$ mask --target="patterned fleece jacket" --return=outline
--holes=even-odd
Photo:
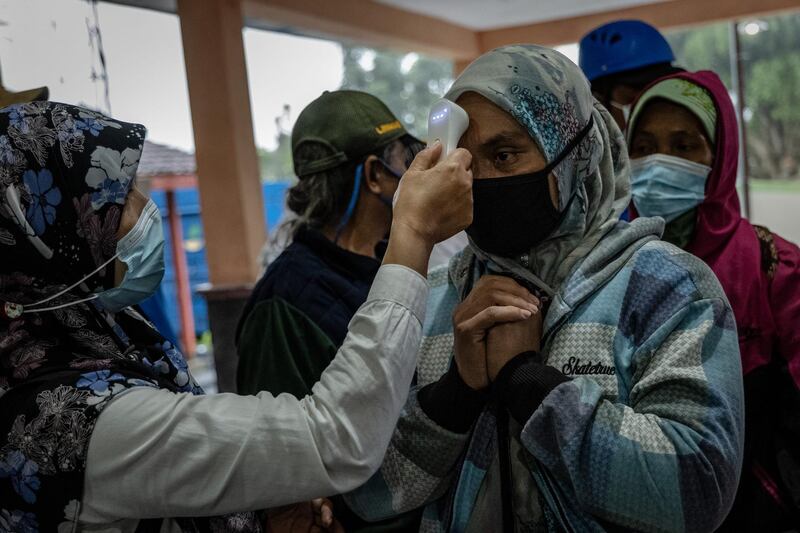
[[[740,471],[743,446],[743,397],[740,358],[733,314],[715,275],[697,258],[658,239],[663,225],[660,219],[640,219],[631,223],[619,222],[574,269],[555,296],[545,318],[541,357],[545,364],[567,375],[544,398],[528,419],[509,427],[513,492],[502,498],[496,472],[498,451],[497,410],[490,401],[467,433],[453,432],[434,422],[420,406],[418,392],[449,374],[453,355],[452,312],[469,289],[461,282],[478,263],[469,249],[429,276],[432,287],[418,367],[418,379],[380,470],[366,485],[346,496],[351,507],[366,518],[374,520],[426,505],[421,531],[488,531],[497,529],[503,499],[512,500],[516,531],[598,531],[628,529],[639,531],[712,531],[724,519],[734,499]]]

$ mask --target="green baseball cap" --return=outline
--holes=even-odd
[[[301,112],[292,131],[292,146],[295,174],[300,177],[334,168],[348,162],[355,161],[409,134],[403,125],[381,100],[365,92],[349,90],[326,91]],[[304,143],[313,143],[325,145],[330,151],[330,155],[312,160],[298,160],[296,156],[297,150]]]

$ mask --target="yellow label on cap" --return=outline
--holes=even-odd
[[[382,135],[395,130],[403,128],[399,120],[396,121],[380,125],[375,128],[375,131],[380,135]]]

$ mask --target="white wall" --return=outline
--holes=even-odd
[[[800,243],[800,191],[762,191],[756,190],[750,192],[751,204],[750,220],[754,223],[766,226],[772,231],[795,243]]]

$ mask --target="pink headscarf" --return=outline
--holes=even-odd
[[[712,170],[706,185],[706,198],[698,208],[695,235],[686,250],[705,261],[716,274],[733,308],[738,329],[744,374],[769,362],[774,353],[779,352],[786,358],[795,383],[800,384],[800,336],[796,331],[800,324],[796,324],[800,313],[800,249],[774,234],[779,261],[771,280],[762,266],[762,245],[753,226],[742,216],[736,185],[739,155],[738,126],[733,104],[723,83],[714,72],[700,71],[695,73],[682,72],[667,77],[687,80],[707,90],[715,104],[717,112],[716,147]]]

